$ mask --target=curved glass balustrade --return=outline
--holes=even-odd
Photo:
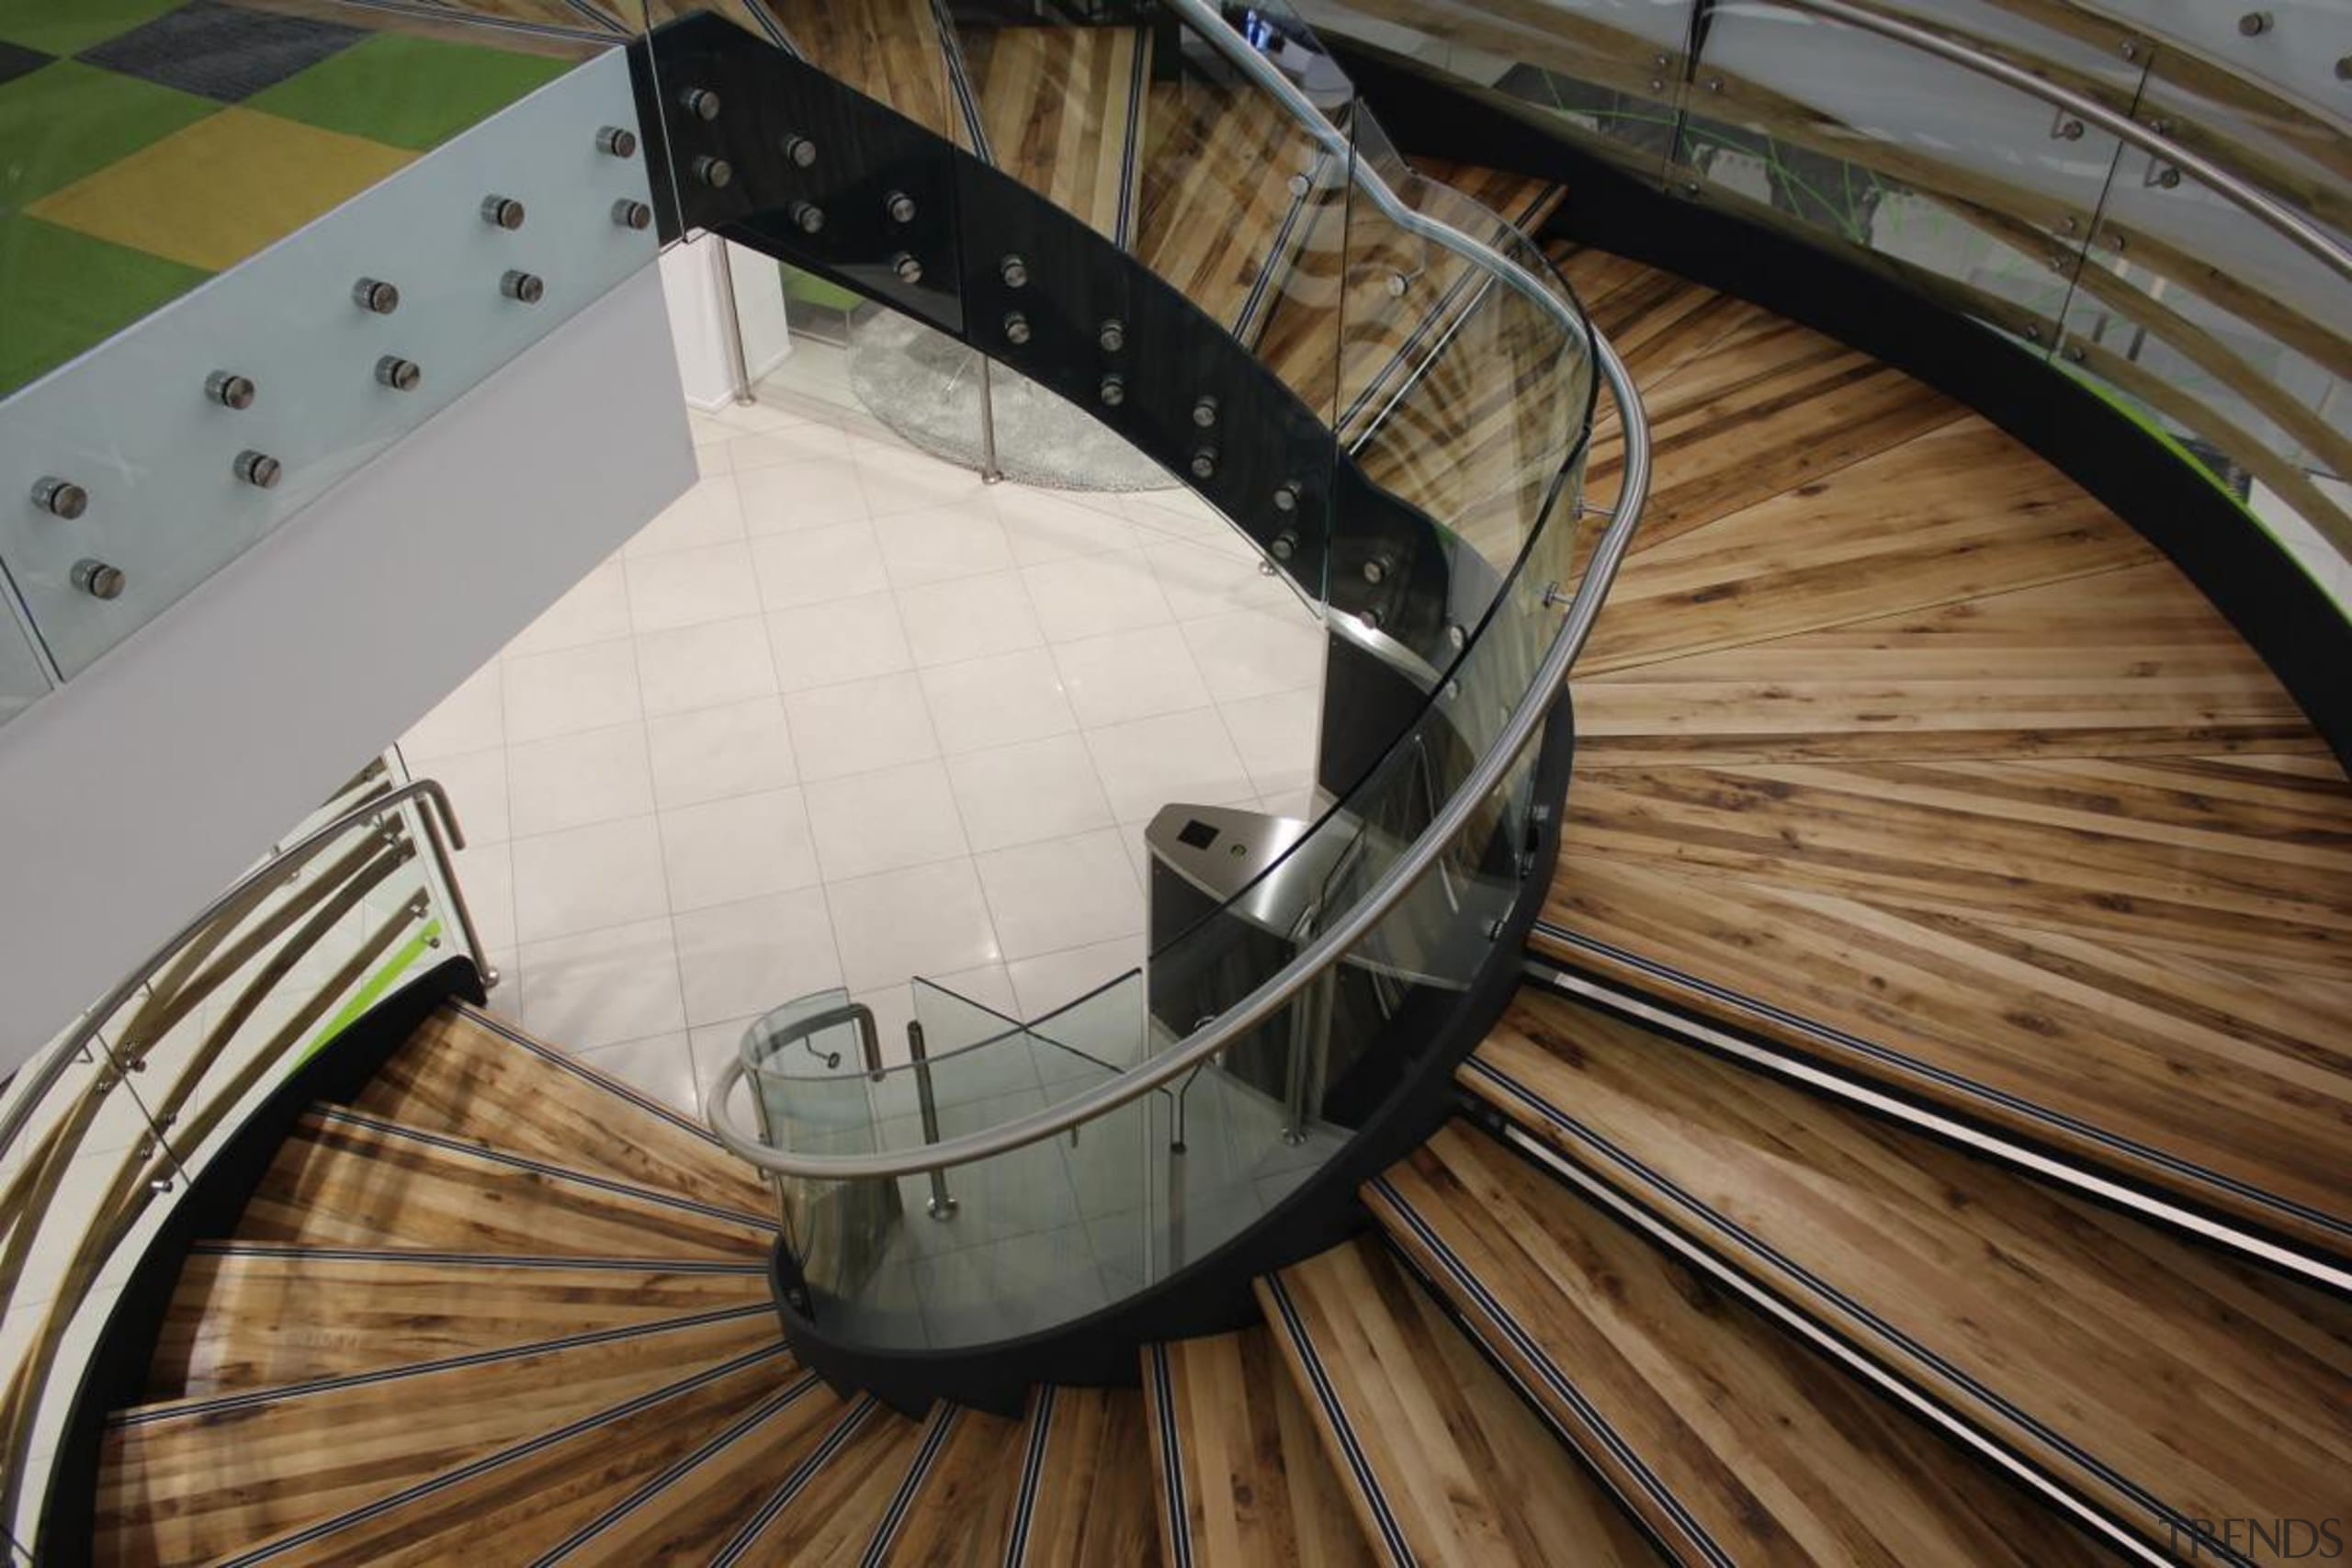
[[[2007,335],[2021,350],[2081,380],[2187,455],[2291,548],[2343,606],[2352,601],[2352,444],[2344,412],[2352,358],[2352,217],[2345,137],[2335,119],[2304,105],[2336,99],[2342,8],[2323,3],[2261,12],[2262,26],[2244,31],[2239,13],[2148,5],[2066,13],[2064,27],[2022,10],[1935,0],[1851,6],[1836,0],[1664,0],[1648,6],[1565,0],[1534,12],[1460,0],[1303,0],[1316,24],[1350,47],[1443,78],[1678,195],[1842,253]],[[2095,110],[2130,121],[2129,138]]]
[[[756,1022],[712,1098],[721,1137],[781,1177],[796,1300],[838,1344],[959,1349],[1063,1325],[1161,1282],[1250,1227],[1336,1154],[1428,1045],[1431,1021],[1487,968],[1512,910],[1537,895],[1533,744],[1638,513],[1645,465],[1637,456],[1607,532],[1585,524],[1577,483],[1607,355],[1550,263],[1503,217],[1404,163],[1297,17],[1261,8],[1232,26],[1188,3],[1056,26],[1006,7],[958,7],[944,106],[932,83],[865,57],[788,5],[776,16],[811,62],[967,151],[954,166],[919,167],[920,143],[879,154],[892,123],[835,127],[806,167],[765,167],[764,145],[792,124],[826,121],[825,88],[709,29],[656,34],[651,55],[663,104],[706,90],[758,103],[752,126],[668,118],[684,169],[727,159],[736,177],[721,192],[682,190],[682,217],[880,298],[1003,359],[1181,471],[1322,609],[1347,657],[1407,695],[1344,715],[1357,733],[1339,762],[1328,696],[1322,812],[1314,822],[1231,821],[1217,847],[1243,859],[1155,901],[1146,964],[1046,1019],[1014,1021],[918,982],[915,1024],[902,1043],[839,992],[797,1000]],[[882,177],[916,195],[909,218],[878,235],[844,232]],[[1114,246],[1160,288],[1124,284],[1095,255]],[[1064,231],[1001,193],[1001,179],[1051,203]],[[1170,833],[1215,831],[1209,810],[1170,807]],[[1611,387],[1639,449],[1638,410],[1618,367]],[[867,259],[882,245],[902,258],[887,278]]]

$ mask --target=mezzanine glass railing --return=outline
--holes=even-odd
[[[1747,0],[1507,5],[1477,0],[1303,0],[1315,23],[1352,49],[1446,79],[1667,191],[1849,255],[1984,325],[2105,397],[2182,454],[2280,538],[2343,606],[2352,604],[2352,434],[2347,434],[2346,375],[2352,370],[2352,156],[2339,119],[2312,106],[2340,96],[2342,9],[2324,4],[2209,16],[2178,6],[2111,6],[2045,16],[1964,0]]]

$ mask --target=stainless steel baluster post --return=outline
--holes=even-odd
[[[923,1029],[920,1020],[910,1020],[907,1027],[910,1054],[918,1092],[922,1131],[926,1145],[935,1145],[941,1138],[930,1066],[927,1057]],[[928,1173],[931,1194],[926,1207],[934,1220],[945,1220],[953,1216],[958,1204],[947,1190],[944,1170],[933,1169]]]

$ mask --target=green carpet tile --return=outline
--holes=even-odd
[[[566,72],[589,51],[482,29],[478,43],[445,36],[468,23],[462,10],[427,15],[317,3],[296,14],[224,0],[0,0],[0,399],[88,348],[352,194],[413,155],[437,146]],[[270,187],[271,202],[255,202],[252,176],[263,168],[304,188]]]

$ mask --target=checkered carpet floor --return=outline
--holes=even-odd
[[[333,208],[575,64],[597,45],[541,34],[469,28],[447,13],[336,5],[328,0],[0,0],[0,398]]]

